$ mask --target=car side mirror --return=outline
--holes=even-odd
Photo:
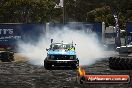
[[[50,50],[46,48],[46,51]]]

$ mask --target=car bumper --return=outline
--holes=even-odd
[[[79,60],[48,60],[46,61],[45,62],[45,63],[52,66],[52,67],[59,66],[64,67],[76,65],[78,66],[79,64]]]
[[[73,64],[79,64],[79,61],[77,60],[49,60],[45,62],[48,64],[50,64],[56,66],[71,66]]]

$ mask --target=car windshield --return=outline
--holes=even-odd
[[[132,45],[132,42],[131,42],[127,45]]]
[[[51,44],[50,48],[53,49],[68,49],[73,47],[73,45],[71,44],[65,44],[61,43],[57,43],[55,44]]]

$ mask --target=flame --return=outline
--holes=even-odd
[[[79,65],[78,72],[79,76],[84,76],[85,74],[85,70],[81,67]]]

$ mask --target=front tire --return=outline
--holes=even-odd
[[[50,70],[51,69],[51,65],[46,62],[48,61],[44,61],[44,67],[46,70]]]

